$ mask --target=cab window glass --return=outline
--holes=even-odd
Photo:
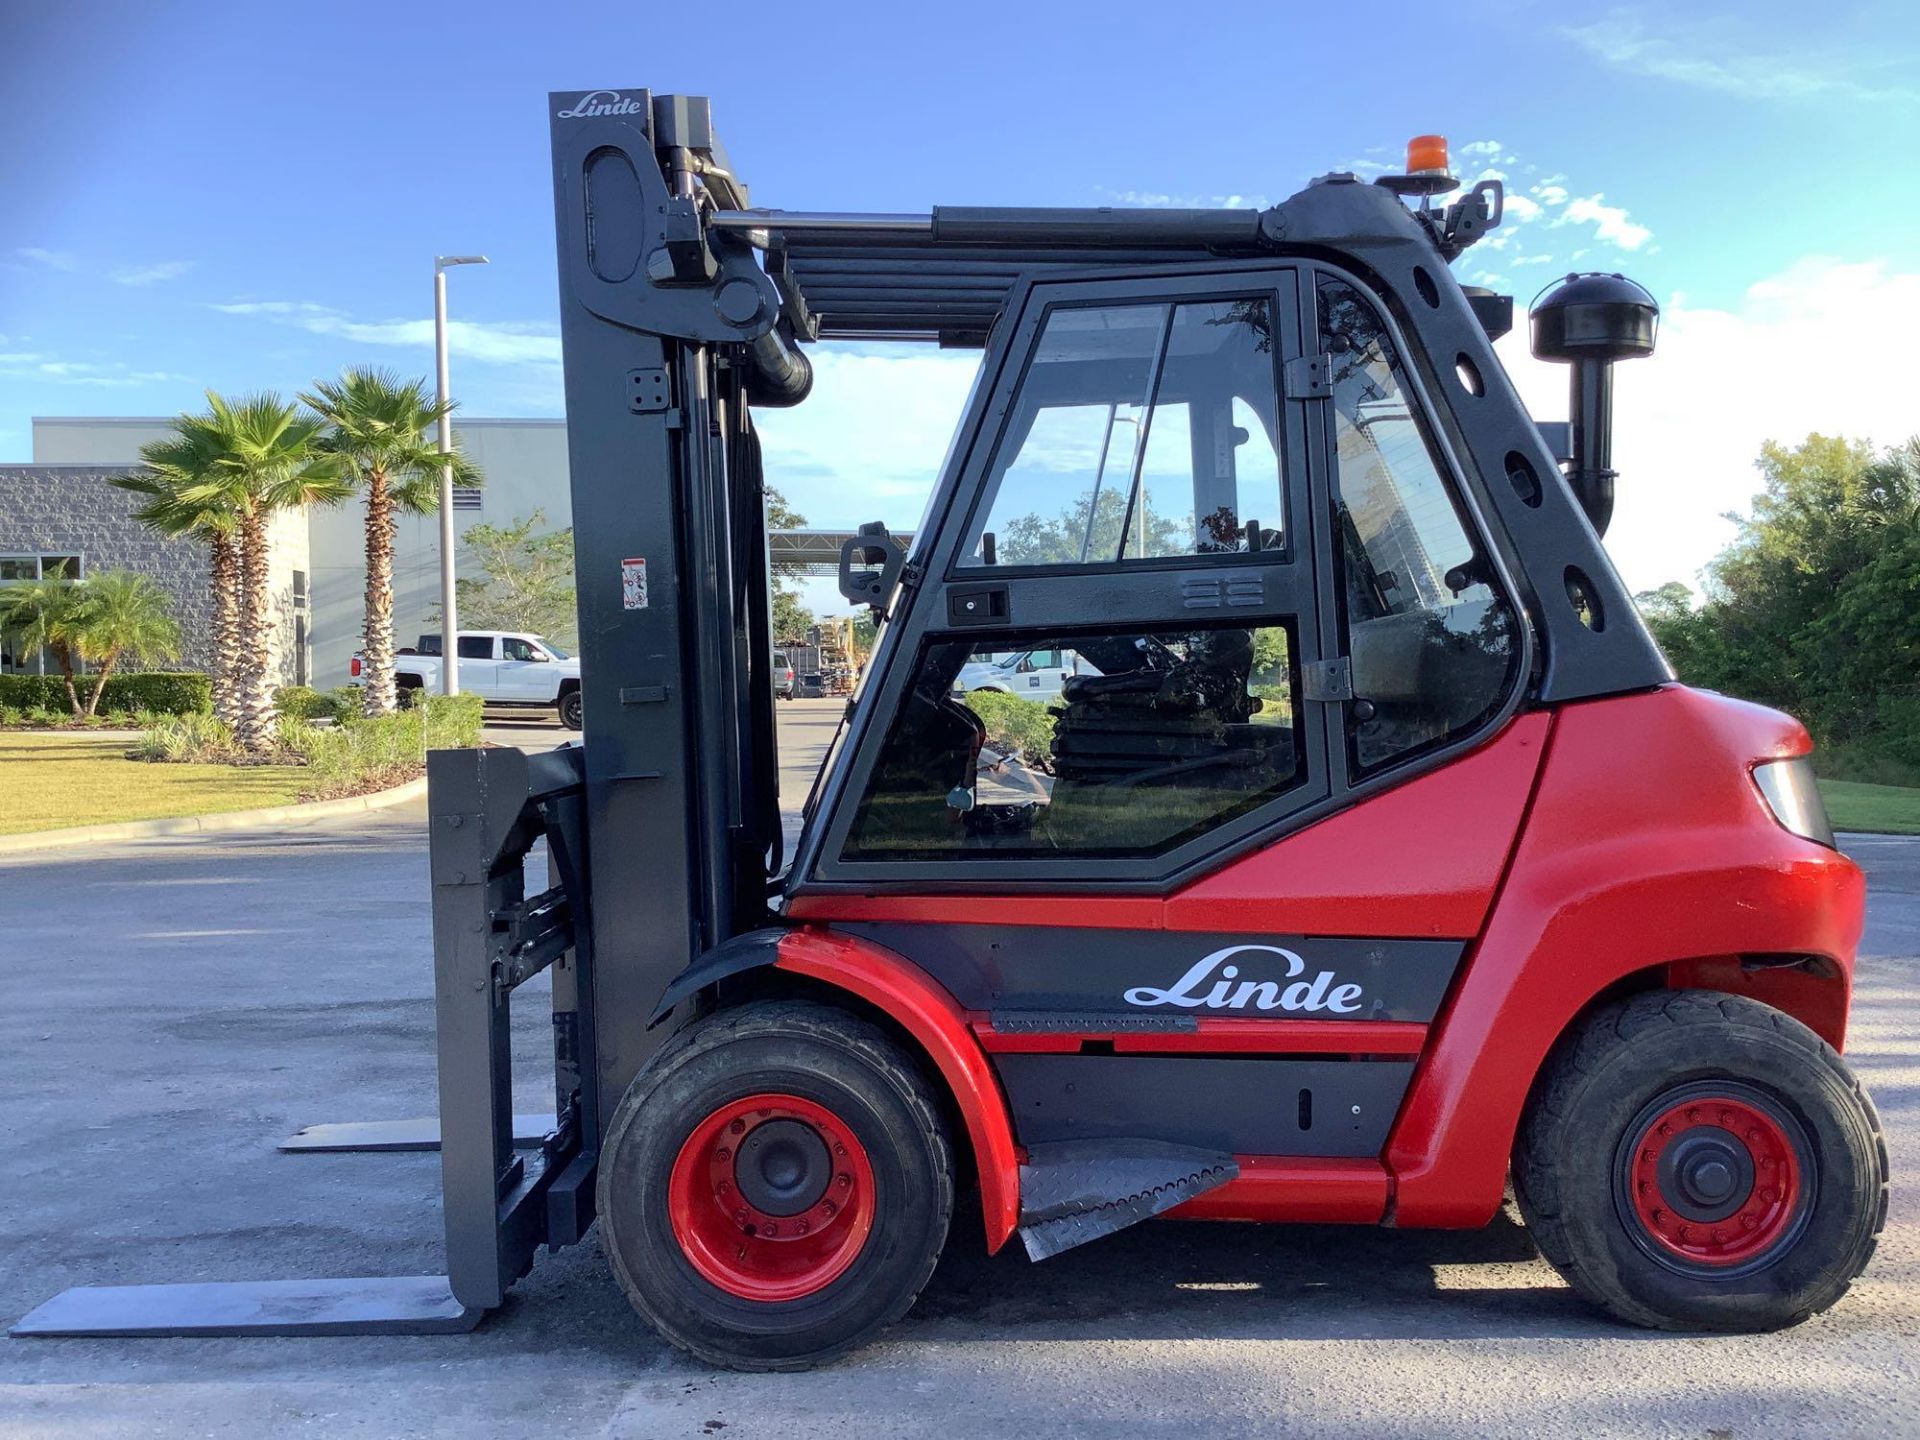
[[[459,659],[493,659],[493,639],[488,636],[462,636],[457,637],[457,654]]]
[[[505,637],[501,641],[505,659],[512,661],[528,662],[544,660],[545,656],[537,647],[524,639]]]
[[[1303,783],[1306,773],[1298,726],[1295,648],[1287,626],[1253,628],[1157,629],[1035,637],[1021,655],[1058,661],[1047,670],[1009,677],[1004,636],[979,649],[969,640],[936,641],[922,655],[900,712],[894,718],[843,851],[846,860],[1056,856],[1121,857],[1162,853]]]
[[[1271,305],[1262,297],[1192,303],[1056,308],[1050,312],[989,475],[985,513],[970,538],[966,565],[1075,565],[1273,548],[1284,542]]]
[[[1331,358],[1335,449],[1333,510],[1354,695],[1371,707],[1372,717],[1350,728],[1350,757],[1363,774],[1428,749],[1473,727],[1499,707],[1512,686],[1520,648],[1515,613],[1493,586],[1493,569],[1468,529],[1424,423],[1412,405],[1389,334],[1378,313],[1351,285],[1324,274],[1318,284],[1322,347]]]

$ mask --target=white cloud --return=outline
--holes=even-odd
[[[18,247],[15,252],[20,257],[41,266],[64,272],[72,272],[78,269],[78,258],[71,253],[36,247]]]
[[[1557,206],[1565,204],[1569,198],[1569,193],[1563,184],[1552,181],[1546,181],[1532,188],[1532,192],[1542,204],[1549,206]]]
[[[262,317],[318,335],[349,340],[366,345],[431,349],[435,339],[432,319],[357,320],[342,311],[313,302],[272,300],[219,303],[208,307],[225,314]],[[491,364],[558,366],[562,354],[556,326],[543,322],[480,322],[454,319],[448,323],[448,348],[461,359]]]
[[[1536,219],[1542,214],[1542,205],[1520,192],[1508,190],[1504,198],[1504,216],[1510,216],[1516,223],[1526,223]]]
[[[1691,21],[1666,33],[1654,33],[1636,12],[1617,10],[1591,25],[1562,27],[1559,34],[1605,64],[1635,74],[1754,99],[1799,99],[1836,96],[1859,100],[1912,102],[1920,98],[1920,90],[1905,85],[1883,86],[1866,83],[1859,77],[1872,67],[1861,56],[1831,51],[1755,51],[1730,20]]]
[[[1570,198],[1550,223],[1555,228],[1579,224],[1592,224],[1596,238],[1629,251],[1639,251],[1652,237],[1652,231],[1645,225],[1632,221],[1624,208],[1605,204],[1603,195],[1597,193],[1591,196]]]
[[[194,266],[192,261],[165,261],[142,265],[128,265],[115,268],[108,276],[116,283],[131,287],[140,287],[177,278],[188,272]]]
[[[31,380],[53,384],[105,387],[126,387],[181,380],[185,377],[158,370],[134,370],[123,361],[99,362],[67,360],[43,352],[0,352],[0,379]]]
[[[1750,286],[1736,305],[1723,309],[1700,306],[1676,293],[1663,307],[1658,350],[1652,358],[1616,368],[1615,462],[1621,472],[1616,517],[1606,543],[1630,586],[1637,591],[1677,578],[1697,585],[1701,569],[1734,534],[1725,512],[1746,510],[1760,483],[1752,465],[1764,440],[1799,441],[1812,431],[1896,444],[1920,429],[1907,368],[1869,357],[1851,362],[1833,347],[1835,335],[1856,334],[1870,324],[1875,332],[1897,336],[1920,331],[1920,272],[1893,270],[1884,260],[1853,263],[1815,256]],[[1530,359],[1524,324],[1498,345],[1502,358],[1537,419],[1560,419],[1567,414],[1567,371]],[[1807,356],[1837,356],[1840,363],[1809,364]]]
[[[1190,209],[1266,209],[1272,203],[1265,195],[1225,194],[1176,194],[1164,192],[1097,187],[1106,200],[1124,207]]]

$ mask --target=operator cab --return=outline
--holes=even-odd
[[[855,744],[838,748],[789,889],[939,873],[947,883],[1169,876],[1327,809],[1356,787],[1471,738],[1515,703],[1529,651],[1513,591],[1389,311],[1353,274],[1325,263],[1293,263],[1049,280],[1017,288],[983,363],[985,412],[1006,418],[938,488],[910,563],[929,592],[890,627],[855,716]],[[1008,683],[1004,662],[1073,653],[1083,666],[1051,689]],[[989,705],[970,698],[987,685],[1010,693]]]

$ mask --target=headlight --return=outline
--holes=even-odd
[[[1790,832],[1829,847],[1835,847],[1834,835],[1814,778],[1810,760],[1806,757],[1760,763],[1752,769],[1753,780],[1777,822]]]

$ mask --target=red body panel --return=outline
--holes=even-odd
[[[1391,1187],[1388,1172],[1377,1159],[1239,1156],[1240,1176],[1167,1212],[1171,1218],[1280,1222],[1377,1224],[1386,1213]]]
[[[1168,897],[1079,895],[916,895],[796,894],[786,906],[789,917],[808,920],[1229,931],[1380,937],[1468,939],[1478,934],[1515,838],[1551,727],[1548,714],[1521,715],[1491,741],[1453,764],[1373,797],[1216,870]]]
[[[910,1033],[936,1065],[960,1112],[976,1162],[989,1254],[997,1251],[1012,1234],[1019,1214],[1019,1159],[1003,1093],[968,1023],[968,1016],[942,987],[904,957],[869,942],[810,926],[790,933],[779,942],[777,968],[828,983],[874,1004]]]
[[[1491,919],[1444,1008],[1386,1149],[1396,1183],[1395,1222],[1412,1226],[1478,1226],[1498,1208],[1516,1125],[1534,1077],[1554,1042],[1583,1007],[1610,984],[1645,968],[1746,953],[1820,956],[1831,965],[1833,994],[1817,1015],[1844,1013],[1865,907],[1860,870],[1841,854],[1791,834],[1774,822],[1749,775],[1754,761],[1807,753],[1811,743],[1800,724],[1769,710],[1679,686],[1567,707],[1559,713],[1531,813]]]
[[[1519,828],[1550,730],[1549,714],[1522,714],[1488,743],[1444,768],[1416,778],[1215,871],[1168,898],[1164,925],[1169,930],[1384,937],[1471,939],[1481,929]]]

